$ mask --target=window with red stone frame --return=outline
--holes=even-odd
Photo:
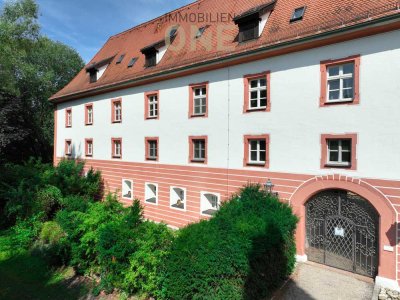
[[[85,156],[88,157],[93,157],[93,140],[92,138],[88,138],[86,139],[85,140]]]
[[[159,91],[150,91],[152,92],[148,92],[144,93],[144,108],[145,106],[144,115],[144,119],[146,120],[155,119],[159,119],[160,113],[160,102]]]
[[[91,103],[85,105],[85,125],[93,125],[94,118],[93,111],[93,104]]]
[[[157,137],[146,137],[145,140],[145,160],[152,161],[158,161],[159,157],[159,138]]]
[[[357,170],[357,134],[353,133],[347,134],[321,134],[321,169],[328,169],[335,168],[353,170]],[[341,158],[345,155],[346,159]],[[331,158],[330,153],[332,156]]]
[[[321,77],[320,81],[321,85],[320,90],[320,107],[348,104],[359,104],[360,100],[359,84],[360,80],[360,65],[361,59],[360,55],[355,55],[346,58],[321,61],[320,66],[320,71]]]
[[[209,82],[202,82],[204,83],[190,84],[189,87],[189,110],[188,114],[189,118],[204,117],[208,117],[208,102],[209,86]]]
[[[270,71],[262,72],[262,73],[245,75],[243,79],[244,81],[244,97],[243,112],[248,113],[258,111],[271,111],[271,101],[270,92],[271,88],[270,83]]]
[[[252,167],[250,166],[256,167],[269,168],[269,150],[270,138],[268,134],[261,135],[244,135],[244,154],[243,163],[244,167]]]
[[[65,142],[65,156],[71,156],[72,154],[72,141],[70,139],[66,139]]]
[[[120,98],[116,99],[112,99],[111,104],[111,122],[114,123],[121,123],[122,121],[122,99]]]
[[[72,108],[69,108],[65,109],[65,127],[69,128],[72,127]]]
[[[111,148],[112,158],[122,159],[122,138],[112,138],[111,141]]]
[[[208,137],[206,136],[189,136],[188,143],[189,141],[189,163],[207,164],[208,158]]]

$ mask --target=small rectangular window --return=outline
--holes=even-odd
[[[338,102],[353,101],[354,95],[354,62],[349,63],[340,65],[335,65],[327,67],[327,102]]]
[[[267,106],[267,81],[266,77],[262,77],[258,78],[249,80],[249,105],[248,109],[250,110],[265,109]]]
[[[158,95],[154,94],[156,95],[149,95],[148,98],[148,118],[156,118],[158,115]]]
[[[193,88],[193,102],[194,100],[193,107],[193,115],[195,116],[204,115],[206,114],[207,104],[207,90],[206,86],[202,86],[204,87],[197,87]]]
[[[120,64],[123,60],[125,56],[125,54],[124,54],[120,55],[120,56],[116,62],[116,64]]]
[[[122,140],[120,139],[112,139],[112,157],[115,158],[121,158],[122,156]]]
[[[146,52],[145,57],[145,66],[146,68],[156,66],[157,62],[157,58],[156,60],[157,55],[157,51],[158,50],[154,49],[153,50]]]
[[[134,57],[136,58],[132,58],[129,63],[128,66],[128,68],[132,68],[136,62],[138,58]]]
[[[125,199],[132,200],[133,198],[133,181],[128,179],[123,179],[122,182],[122,198]]]
[[[258,38],[259,30],[259,20],[258,18],[255,20],[239,24],[239,42],[244,42]]]
[[[91,104],[87,104],[85,107],[86,112],[85,119],[85,124],[88,125],[92,125],[93,123],[93,105]]]
[[[249,163],[252,164],[265,164],[266,160],[266,140],[264,139],[256,139],[252,140],[249,140]]]
[[[97,77],[98,71],[97,69],[93,69],[89,71],[90,83],[95,83],[97,81]]]
[[[65,126],[68,127],[72,127],[72,109],[70,108],[68,109],[66,109],[65,114],[66,112],[65,119],[66,117],[65,122]]]
[[[327,164],[329,165],[346,166],[350,166],[351,164],[351,155],[352,157],[351,148],[351,139],[328,139],[327,142],[328,153],[327,154]]]
[[[206,151],[205,146],[206,148],[206,144],[205,140],[193,140],[193,160],[196,161],[204,161],[206,157]]]
[[[175,187],[170,187],[170,207],[176,209],[185,210],[186,208],[186,190],[185,188]]]
[[[65,155],[67,156],[71,156],[72,154],[72,144],[71,140],[66,140],[65,143]]]
[[[86,151],[86,157],[92,157],[93,155],[93,140],[91,139],[86,139],[86,143],[85,147]]]
[[[151,204],[155,204],[155,206],[158,202],[158,184],[152,183],[145,183],[145,202]]]
[[[158,158],[158,138],[146,138],[146,160],[157,160]]]
[[[215,214],[218,210],[220,206],[220,195],[216,193],[202,192],[201,193],[201,200],[200,198],[201,204],[200,202],[201,210],[201,214],[204,215],[211,216]]]
[[[305,9],[305,7],[299,7],[301,8],[296,8],[293,13],[292,18],[291,16],[290,22],[294,22],[300,20],[302,20],[304,15]]]
[[[122,105],[120,100],[113,100],[112,105],[112,122],[114,123],[118,123],[122,122]]]

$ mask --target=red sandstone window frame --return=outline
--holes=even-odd
[[[93,139],[91,138],[86,138],[85,141],[85,157],[93,157]],[[89,144],[91,144],[91,153],[89,153]]]
[[[72,140],[70,139],[66,139],[65,142],[65,148],[64,150],[65,156],[69,156],[68,157],[72,156]]]
[[[270,161],[269,157],[270,153],[270,135],[268,134],[263,134],[259,135],[244,135],[244,143],[243,141],[244,147],[243,166],[246,167],[252,167],[269,168]],[[251,139],[252,140],[265,140],[266,144],[266,152],[265,157],[266,155],[265,162],[263,163],[256,163],[250,162],[249,157],[249,153],[250,149],[249,148]]]
[[[248,74],[243,76],[244,88],[244,96],[243,113],[262,112],[270,112],[271,110],[271,96],[270,98],[271,87],[270,80],[271,76],[271,72],[269,71],[265,71],[260,73],[254,74]],[[262,78],[265,77],[266,81],[267,104],[265,108],[255,108],[253,109],[249,108],[250,102],[250,88],[249,84],[251,80],[260,79],[258,78]]]
[[[357,149],[358,135],[355,133],[348,133],[344,134],[321,134],[321,156],[320,169],[340,169],[353,170],[357,170]],[[333,163],[329,163],[327,157],[328,159],[328,140],[347,140],[351,140],[351,161],[350,165],[337,165]]]
[[[321,83],[320,92],[320,107],[323,107],[339,105],[354,105],[359,104],[360,100],[360,94],[359,90],[360,82],[360,70],[361,56],[360,54],[338,59],[330,60],[325,60],[320,62],[320,74],[321,78],[320,79]],[[327,101],[327,92],[328,78],[327,71],[329,67],[346,64],[349,63],[354,63],[354,72],[353,77],[354,81],[353,92],[353,101],[335,101],[331,102]]]
[[[87,103],[89,104],[85,104],[85,124],[86,126],[90,126],[93,125],[94,121],[94,114],[93,107],[93,103]],[[90,123],[89,121],[89,108],[91,108],[92,114],[91,118],[92,118]]]
[[[159,90],[155,90],[157,91],[153,91],[145,92],[144,95],[144,119],[147,120],[154,120],[159,119],[160,115],[160,95]],[[150,109],[149,106],[149,98],[152,96],[156,96],[157,98],[157,115],[155,116],[149,116]]]
[[[150,161],[158,161],[159,159],[159,138],[157,137],[145,137],[145,160]],[[156,157],[151,157],[150,154],[150,142],[156,142],[156,150],[157,154]]]
[[[114,123],[122,123],[122,98],[111,99],[111,122]],[[121,111],[120,118],[118,121],[116,118],[116,104],[119,103],[121,108]]]
[[[122,159],[122,138],[111,138],[111,148],[112,158],[117,159]],[[119,142],[120,144],[120,153],[121,154],[117,155],[115,149],[116,151],[116,143]]]
[[[207,118],[208,116],[209,88],[209,83],[208,81],[206,82],[190,84],[189,87],[189,108],[188,117],[191,118]],[[206,109],[205,113],[199,114],[195,114],[194,111],[194,106],[195,94],[194,96],[195,89],[202,88],[206,87],[206,96],[205,94],[206,101]]]
[[[72,126],[72,108],[66,108],[65,111],[65,127],[67,128],[71,128]]]
[[[205,136],[189,136],[188,140],[189,146],[189,163],[203,164],[207,164],[208,160],[208,136],[207,136],[203,135]],[[195,159],[194,156],[194,142],[199,140],[204,140],[205,150],[204,148],[205,154],[205,158],[203,159]]]

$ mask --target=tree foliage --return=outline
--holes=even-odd
[[[49,103],[48,98],[67,84],[80,70],[84,64],[78,53],[73,49],[61,43],[53,41],[40,34],[40,27],[38,23],[38,6],[34,0],[18,0],[10,2],[5,2],[4,6],[0,12],[0,148],[0,159],[17,162],[25,160],[31,156],[40,157],[45,161],[50,161],[52,156],[53,132],[53,106]]]

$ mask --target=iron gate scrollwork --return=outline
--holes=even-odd
[[[363,275],[373,277],[377,274],[378,256],[378,230],[379,218],[377,213],[367,200],[356,194],[347,191],[339,190],[328,190],[319,193],[311,198],[306,204],[306,252],[309,260],[317,262]]]

